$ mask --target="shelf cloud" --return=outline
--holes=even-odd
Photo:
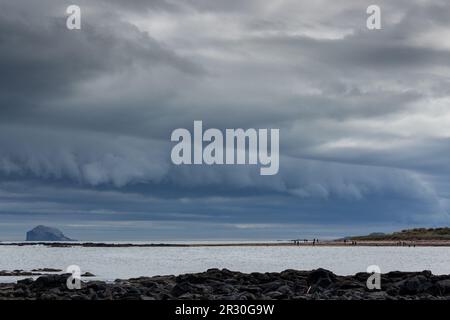
[[[314,225],[324,232],[345,225],[341,230],[390,230],[393,226],[436,225],[449,224],[450,92],[450,4],[440,1],[377,1],[382,11],[382,30],[366,29],[366,9],[370,1],[308,1],[288,0],[269,2],[260,0],[240,1],[78,1],[82,14],[81,30],[68,30],[65,26],[67,4],[52,0],[33,2],[0,0],[0,220],[0,229],[24,231],[37,222],[54,221],[74,228],[74,237],[113,238],[113,233],[94,231],[111,224],[119,234],[121,223],[135,228],[142,237],[147,236],[140,223],[153,222],[153,236],[190,237],[190,233],[213,221],[219,232],[202,232],[205,237],[225,236],[260,237],[266,232],[274,237],[297,236],[295,229],[279,225]],[[170,133],[177,128],[191,128],[194,120],[201,120],[207,128],[280,128],[280,172],[273,176],[260,176],[255,166],[174,166],[170,160]]]

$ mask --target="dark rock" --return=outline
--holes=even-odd
[[[369,296],[371,298],[369,299],[380,300],[384,300],[388,298],[388,294],[386,292],[378,291],[373,291],[375,292],[371,292]]]
[[[243,291],[254,294],[259,294],[263,291],[262,290],[259,286],[253,285],[249,286],[245,286],[241,288],[239,288]]]
[[[81,275],[83,277],[95,277],[95,275],[89,272],[86,272]]]
[[[425,270],[420,273],[420,274],[428,278],[432,277],[432,272],[429,270]]]
[[[14,292],[14,296],[17,297],[22,297],[26,296],[27,292],[25,290],[18,288],[20,289],[18,289]]]
[[[178,276],[176,279],[177,282],[186,282],[194,284],[199,284],[204,283],[208,278],[211,279],[221,278],[214,275],[216,274],[208,270],[207,272],[208,276],[199,275],[193,274],[186,274]]]
[[[45,268],[41,268],[37,269],[33,269],[30,271],[35,272],[62,272],[62,270],[61,269]]]
[[[256,295],[249,292],[245,292],[240,295],[240,300],[257,300],[257,299]]]
[[[45,293],[40,296],[40,300],[56,300],[57,298],[57,296],[53,294]]]
[[[178,295],[178,299],[185,300],[191,300],[200,299],[201,295],[200,294],[190,293],[185,293],[183,294],[179,296]]]
[[[101,281],[91,281],[93,282],[89,282],[86,287],[93,290],[97,292],[100,291],[104,291],[108,288],[106,283],[105,283]]]
[[[141,285],[149,289],[154,290],[159,287],[157,282],[151,280],[148,280],[140,282]]]
[[[355,289],[362,289],[366,288],[366,285],[358,281],[355,281],[346,279],[337,283],[336,286],[340,289],[344,290]],[[367,279],[366,277],[365,282]]]
[[[370,274],[366,272],[358,272],[360,273],[356,273],[354,277],[357,280],[361,282],[366,282],[369,277],[372,274]]]
[[[316,286],[325,288],[331,285],[336,279],[336,275],[330,271],[320,268],[315,270],[311,271],[307,278],[308,284]]]
[[[289,269],[280,273],[280,277],[283,279],[293,280],[295,279],[304,278],[306,277],[305,272],[296,270]]]
[[[192,293],[193,289],[191,285],[189,283],[183,282],[182,283],[176,284],[171,291],[171,294],[176,297],[178,297],[186,293]]]
[[[421,275],[418,275],[411,278],[398,282],[397,284],[399,287],[399,294],[402,295],[413,295],[424,292],[431,288],[433,285],[425,276]]]
[[[67,280],[70,276],[70,274],[63,274],[61,275],[50,275],[42,276],[38,278],[33,282],[32,286],[35,288],[46,289],[58,287],[66,286]]]
[[[26,237],[26,241],[75,241],[67,237],[59,230],[55,228],[40,225],[27,232]]]
[[[450,279],[445,279],[447,280],[443,280],[439,281],[436,283],[437,287],[442,294],[446,295],[450,295]]]
[[[353,276],[338,276],[329,271],[322,269],[310,271],[301,271],[289,270],[279,273],[256,273],[248,274],[226,270],[212,269],[202,273],[174,276],[143,277],[126,280],[117,280],[112,283],[97,281],[82,282],[82,290],[69,290],[66,286],[66,281],[70,274],[53,274],[42,276],[35,280],[29,279],[20,280],[15,284],[0,284],[0,299],[34,299],[57,300],[63,299],[86,300],[110,300],[114,299],[129,300],[144,300],[155,299],[159,300],[176,299],[220,299],[243,300],[268,299],[341,299],[345,300],[440,299],[448,299],[450,294],[450,275],[433,275],[429,272],[395,272],[382,275],[382,285],[381,290],[370,290],[366,287],[367,273],[359,273]],[[23,272],[21,269],[14,272]]]
[[[263,292],[275,291],[280,287],[284,285],[285,284],[284,281],[272,281],[272,282],[261,284],[260,287],[265,291]]]
[[[8,270],[1,270],[0,272],[0,276],[25,276],[40,275],[40,273],[36,273],[20,270],[6,271]]]
[[[69,296],[71,300],[89,300],[89,297],[86,296],[81,294],[72,294]]]
[[[392,285],[394,286],[391,286],[386,289],[386,293],[391,296],[395,296],[398,295],[400,290],[398,286]]]
[[[26,279],[18,280],[17,283],[21,285],[28,286],[34,283],[34,282],[33,278],[24,278]]]
[[[271,299],[282,299],[286,298],[286,295],[285,294],[278,291],[271,291],[273,292],[269,292],[265,294],[265,296]]]
[[[217,294],[226,295],[234,293],[237,289],[236,287],[226,283],[223,283],[219,286],[214,287],[214,293]]]
[[[409,272],[393,271],[392,271],[388,273],[387,272],[386,276],[391,279],[402,279],[410,275],[410,273]]]

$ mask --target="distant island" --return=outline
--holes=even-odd
[[[382,233],[372,233],[368,235],[362,236],[355,236],[348,239],[352,240],[383,241],[407,241],[430,240],[450,240],[450,227],[444,227],[442,228],[420,228],[408,229],[388,234]]]
[[[26,233],[26,241],[76,241],[72,239],[65,236],[61,231],[56,228],[49,227],[47,226],[39,225]]]

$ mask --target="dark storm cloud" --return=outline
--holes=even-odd
[[[70,95],[75,86],[82,82],[108,74],[113,75],[138,64],[141,68],[151,68],[157,65],[166,65],[183,72],[197,74],[202,72],[201,67],[193,64],[165,48],[147,34],[139,31],[136,27],[129,23],[117,21],[113,23],[95,14],[89,15],[83,22],[83,29],[87,32],[69,32],[65,27],[65,16],[63,10],[59,16],[47,16],[46,12],[51,4],[43,5],[37,3],[33,5],[27,4],[29,11],[25,12],[10,7],[0,12],[0,37],[1,41],[0,68],[2,75],[0,79],[1,96],[4,100],[2,104],[3,108],[14,109],[29,105],[34,106],[47,102],[55,97]]]
[[[138,225],[137,221],[169,221],[176,231],[188,220],[203,223],[220,223],[237,232],[273,228],[294,223],[391,225],[396,223],[406,225],[448,222],[448,185],[442,175],[450,177],[448,141],[450,116],[447,106],[449,102],[450,42],[449,5],[438,1],[380,1],[384,28],[378,32],[365,29],[367,1],[281,1],[274,3],[260,0],[244,1],[79,1],[82,11],[82,30],[70,31],[65,28],[65,3],[48,0],[37,2],[0,0],[0,173],[2,177],[0,214],[11,224],[19,216],[46,222],[51,216],[71,224],[105,221]],[[170,132],[177,127],[191,128],[194,120],[203,120],[205,127],[230,128],[281,128],[281,165],[279,175],[262,178],[254,167],[175,167],[170,164]]]

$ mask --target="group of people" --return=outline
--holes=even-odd
[[[301,243],[308,244],[312,244],[313,246],[317,244],[319,244],[319,239],[314,238],[313,240],[304,239],[302,240],[298,239],[296,240],[292,240],[295,246],[296,245],[301,245]],[[395,243],[397,246],[401,246],[416,247],[416,243],[414,242],[399,241]],[[358,242],[354,240],[348,239],[344,239],[343,241],[345,245],[346,244],[354,246],[358,245]],[[379,244],[374,244],[377,245]]]
[[[402,246],[415,247],[416,245],[413,241],[413,243],[408,242],[410,243],[403,241],[398,241],[397,244],[398,246]]]
[[[312,241],[312,245],[318,244],[319,243],[319,239],[315,239],[315,237]],[[300,245],[301,241],[302,240],[293,240],[294,244],[296,245]],[[310,240],[306,239],[303,239],[303,243],[310,243]]]

